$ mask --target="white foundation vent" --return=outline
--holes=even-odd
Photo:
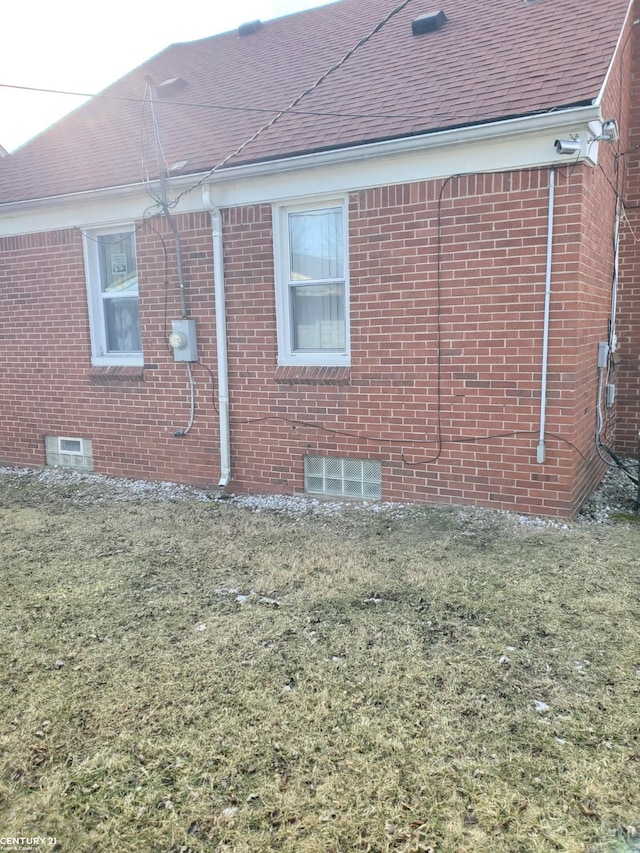
[[[328,495],[338,497],[381,499],[381,463],[377,460],[363,460],[344,458],[307,456],[304,461],[305,473],[305,489],[308,493]]]

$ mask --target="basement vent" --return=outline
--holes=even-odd
[[[307,456],[304,461],[305,475],[305,490],[310,493],[340,497],[381,499],[381,461]]]
[[[263,25],[259,19],[254,21],[243,24],[238,27],[238,36],[243,37],[248,36],[253,34],[261,29]]]
[[[47,465],[55,467],[67,467],[82,471],[93,471],[93,463],[92,444],[90,439],[58,436],[45,436],[45,456]]]
[[[426,14],[412,20],[412,35],[416,36],[437,31],[441,29],[447,20],[444,10],[439,11]]]

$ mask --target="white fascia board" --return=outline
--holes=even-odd
[[[586,157],[590,122],[601,118],[598,105],[591,105],[515,119],[282,159],[222,170],[207,178],[207,173],[171,179],[173,190],[178,193],[201,181],[211,187],[216,206],[221,207],[280,201],[306,195],[333,194],[380,186],[441,178],[456,174],[515,170],[569,162],[567,157],[558,158],[554,146],[555,139],[579,134]],[[72,227],[91,228],[125,220],[139,220],[154,204],[141,186],[138,184],[44,199],[0,205],[0,237]],[[200,192],[194,189],[183,198],[173,213],[193,212],[206,209]],[[597,155],[597,146],[591,146],[588,152],[591,162]]]
[[[211,190],[218,206],[223,207],[261,203],[279,202],[308,195],[329,195],[380,186],[446,178],[458,174],[511,171],[557,164],[565,166],[576,160],[556,154],[555,139],[579,137],[582,147],[581,158],[593,163],[597,162],[598,145],[589,143],[593,137],[586,120],[594,121],[599,112],[591,106],[578,120],[553,123],[543,131],[523,131],[517,134],[504,133],[466,141],[455,141],[451,138],[437,146],[408,146],[404,150],[370,146],[351,152],[351,157],[330,160],[323,154],[291,159],[281,171],[252,168],[250,180],[247,172],[221,173],[212,178]]]
[[[249,176],[253,177],[266,173],[289,171],[341,162],[348,163],[363,159],[371,159],[415,152],[423,153],[439,149],[523,136],[534,133],[543,134],[547,132],[552,135],[551,148],[546,154],[545,162],[553,162],[553,141],[569,129],[585,130],[589,122],[600,118],[597,106],[589,105],[502,121],[492,122],[362,145],[247,165],[221,171],[211,177],[212,182],[242,179]]]
[[[0,237],[70,228],[87,229],[109,226],[113,223],[140,220],[153,205],[150,198],[138,184],[133,186],[114,188],[32,201],[0,205]],[[190,205],[181,206],[181,212],[191,212],[203,209],[199,194],[195,193]]]

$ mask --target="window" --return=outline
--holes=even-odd
[[[81,439],[58,437],[58,453],[66,453],[79,455],[83,455],[83,440]]]
[[[85,233],[85,254],[91,327],[93,364],[142,364],[142,354],[138,292],[138,279],[135,246],[135,233],[132,226],[121,226],[111,229]]]
[[[309,493],[315,493],[334,496],[345,497],[381,499],[381,462],[377,460],[362,460],[347,458],[324,457],[306,456],[304,460],[305,490]]]
[[[92,440],[87,438],[75,438],[60,436],[54,436],[46,435],[45,440],[45,455],[47,466],[66,467],[85,472],[92,471],[94,467],[93,463]]]
[[[345,204],[343,200],[321,204],[276,208],[274,219],[278,321],[279,363],[289,365],[345,365],[349,363],[347,244],[346,223],[347,217]]]

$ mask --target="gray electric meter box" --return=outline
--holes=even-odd
[[[196,325],[195,320],[186,319],[172,321],[172,333],[169,338],[169,343],[173,351],[175,361],[186,362],[194,362],[198,360],[196,332]]]

